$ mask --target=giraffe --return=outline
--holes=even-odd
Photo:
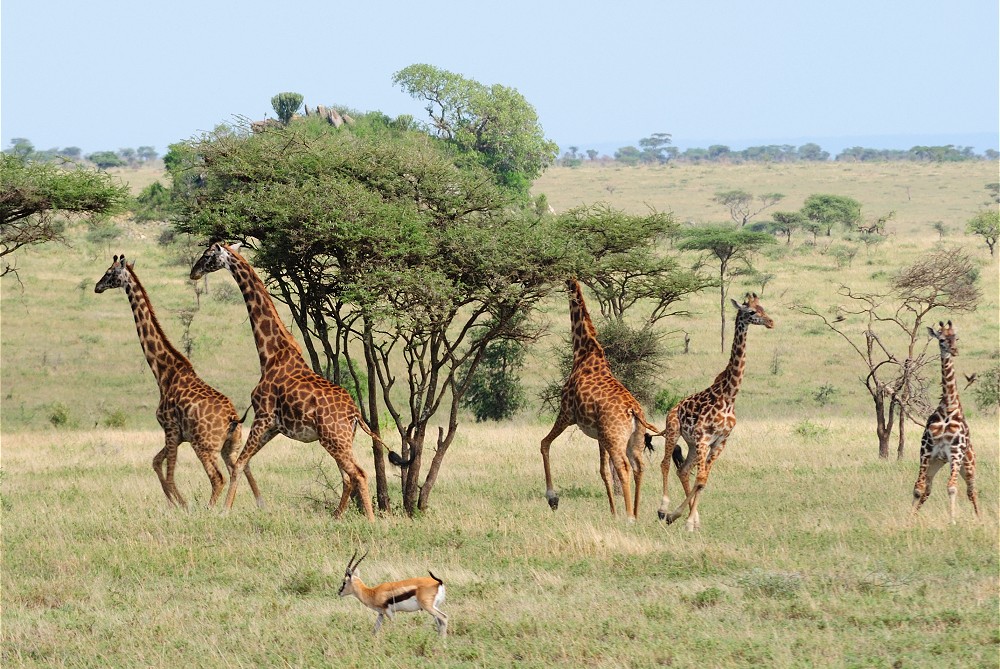
[[[942,397],[937,409],[929,416],[922,436],[919,471],[913,492],[914,500],[912,510],[915,515],[930,494],[932,481],[939,469],[947,462],[950,466],[948,489],[951,523],[956,524],[957,477],[960,472],[966,482],[968,498],[972,504],[976,517],[980,515],[977,492],[975,488],[976,461],[968,424],[965,420],[957,388],[954,369],[954,357],[958,355],[956,343],[958,338],[951,321],[939,323],[939,330],[928,327],[929,336],[938,340],[942,367]]]
[[[685,526],[689,532],[700,528],[700,520],[697,508],[698,499],[705,486],[713,464],[723,451],[727,440],[736,424],[735,401],[745,370],[747,333],[750,325],[762,325],[769,329],[774,328],[774,321],[766,314],[755,293],[748,293],[742,304],[730,300],[737,310],[731,355],[727,366],[707,389],[689,396],[679,402],[668,414],[664,434],[666,438],[665,452],[661,465],[663,495],[657,516],[670,524],[680,516],[685,505],[690,508]],[[685,492],[685,500],[673,512],[669,512],[668,481],[671,458],[679,469],[677,473]],[[683,437],[689,448],[686,459],[682,459],[681,448],[677,443],[679,437]],[[696,485],[691,489],[689,482],[690,471],[697,462]]]
[[[299,345],[281,320],[266,287],[247,260],[238,253],[239,245],[213,243],[195,263],[190,274],[192,280],[224,268],[230,271],[244,296],[259,356],[261,376],[250,397],[255,417],[246,443],[235,464],[236,473],[241,471],[258,451],[279,433],[297,441],[310,442],[318,440],[337,463],[344,483],[341,499],[334,515],[338,518],[345,509],[352,491],[358,490],[367,519],[374,520],[366,473],[353,455],[353,438],[357,426],[378,442],[383,443],[366,425],[357,406],[346,390],[316,373],[307,365]],[[239,480],[234,476],[231,480],[224,508],[231,509]],[[390,462],[401,465],[408,464],[390,451]]]
[[[241,441],[241,420],[227,397],[203,381],[195,372],[189,360],[172,346],[159,324],[147,294],[134,270],[134,263],[127,263],[123,254],[114,256],[112,264],[95,286],[95,293],[103,293],[106,289],[123,288],[130,302],[141,346],[159,387],[160,395],[156,416],[165,433],[165,445],[153,459],[153,466],[167,499],[171,504],[186,507],[186,501],[177,489],[174,478],[178,447],[184,441],[189,441],[209,477],[212,489],[209,505],[214,507],[226,482],[216,462],[220,452],[232,477],[237,448]],[[244,474],[257,499],[262,500],[251,470],[247,467]]]
[[[639,504],[641,483],[644,466],[642,457],[644,429],[656,430],[645,419],[642,407],[627,389],[613,375],[589,315],[579,283],[569,279],[568,286],[574,355],[572,369],[562,389],[560,410],[554,425],[540,443],[546,482],[546,497],[552,510],[558,509],[559,498],[553,487],[549,458],[550,444],[568,427],[575,424],[588,436],[598,441],[600,456],[600,472],[604,482],[612,514],[616,513],[610,466],[613,467],[621,484],[628,521],[634,522]],[[634,501],[630,495],[629,472],[634,474],[635,494]],[[651,445],[650,435],[645,435],[645,445]]]

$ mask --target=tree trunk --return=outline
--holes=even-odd
[[[890,408],[888,418],[885,414],[885,403],[884,399],[880,394],[873,397],[875,406],[876,422],[876,431],[879,442],[879,459],[888,459],[889,453],[889,442],[891,438],[893,426],[893,405],[890,401]]]
[[[377,372],[375,368],[375,360],[371,346],[372,340],[371,324],[366,319],[364,327],[364,351],[368,381],[368,394],[367,400],[370,429],[381,438],[376,386]],[[377,505],[380,511],[387,512],[390,508],[390,502],[386,474],[384,450],[380,444],[373,440],[372,446],[375,470]]]
[[[720,341],[720,352],[725,353],[725,325],[726,321],[725,316],[725,282],[724,282],[726,263],[721,261],[720,266],[720,314],[721,328],[720,332],[721,336]]]
[[[901,405],[899,406],[898,427],[898,437],[897,456],[897,460],[902,460],[903,458],[905,442],[905,423],[906,413]]]

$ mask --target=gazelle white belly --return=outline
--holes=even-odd
[[[420,607],[415,596],[410,598],[390,604],[387,607],[390,612],[402,611],[405,612],[414,612],[420,610]]]

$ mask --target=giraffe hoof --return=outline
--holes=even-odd
[[[559,503],[559,499],[558,495],[552,494],[547,495],[547,500],[550,507],[553,511],[557,510]]]
[[[659,520],[664,521],[662,520],[666,520],[667,516],[666,512],[661,511],[657,511],[657,515]]]

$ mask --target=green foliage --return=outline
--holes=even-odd
[[[469,387],[462,401],[462,406],[472,410],[477,422],[505,420],[511,418],[526,405],[525,392],[519,378],[525,356],[525,350],[523,342],[504,339],[499,339],[492,342],[484,349],[481,363],[470,376]]]
[[[109,245],[114,241],[121,237],[123,231],[120,226],[111,221],[103,221],[97,223],[91,227],[86,236],[87,241],[96,245]]]
[[[654,398],[653,405],[657,413],[666,414],[682,400],[685,398],[685,395],[675,392],[672,388],[663,388],[656,393]]]
[[[48,422],[54,427],[58,428],[69,427],[70,423],[70,416],[68,407],[64,404],[60,402],[54,402],[48,408]]]
[[[271,104],[277,117],[283,124],[287,125],[293,116],[301,106],[304,98],[301,94],[290,92],[284,92],[277,94],[271,98]]]
[[[822,385],[813,395],[813,399],[819,406],[824,407],[831,403],[838,390],[831,384],[827,383]]]
[[[144,188],[134,200],[133,209],[133,219],[138,222],[155,221],[168,221],[172,208],[171,191],[158,181],[154,181],[153,183]]]
[[[795,425],[793,429],[794,433],[806,440],[814,441],[826,438],[830,432],[829,428],[815,423],[808,420],[802,420]]]
[[[105,412],[101,419],[101,423],[104,427],[116,429],[121,429],[126,427],[128,422],[128,416],[126,412],[120,409],[116,409],[116,410]]]
[[[393,82],[414,98],[426,101],[433,131],[463,154],[471,154],[495,176],[499,184],[526,197],[531,184],[558,155],[558,145],[545,138],[534,107],[515,89],[496,84],[489,87],[455,73],[424,64],[414,64],[394,74]]]
[[[5,153],[0,155],[0,258],[23,247],[61,239],[64,226],[62,219],[54,218],[56,214],[79,214],[97,218],[120,211],[129,198],[127,186],[114,182],[108,175],[88,169],[78,168],[65,169],[54,165],[30,162],[15,155]],[[4,265],[3,275],[10,271],[10,265]]]
[[[828,237],[831,233],[833,226],[839,224],[847,228],[852,228],[861,218],[861,204],[850,197],[826,194],[815,194],[809,196],[802,207],[801,211],[808,221],[816,225],[821,230],[825,230]]]
[[[995,255],[995,249],[997,241],[1000,236],[1000,211],[994,207],[980,212],[974,217],[967,222],[966,229],[970,234],[981,236],[988,247],[991,255]]]
[[[996,412],[1000,406],[1000,365],[995,365],[988,370],[978,375],[977,383],[973,385],[972,391],[977,407],[982,410],[992,412]]]
[[[114,151],[101,151],[87,155],[86,159],[95,164],[98,168],[103,169],[122,166],[126,164]]]
[[[785,599],[794,598],[803,587],[803,580],[800,574],[794,573],[768,571],[755,568],[736,579],[738,583],[742,588],[745,596],[756,598],[768,598]]]

